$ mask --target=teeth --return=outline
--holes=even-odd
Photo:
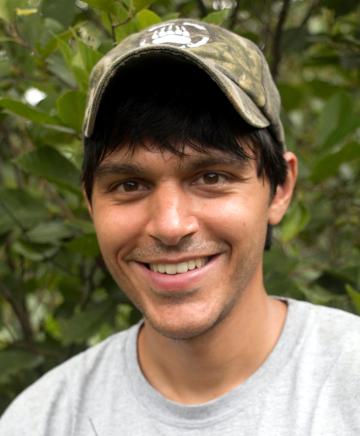
[[[166,265],[165,263],[165,273],[168,274],[176,274],[177,270],[176,264],[170,264]]]
[[[188,263],[186,262],[181,263],[177,264],[176,268],[176,272],[179,273],[183,273],[187,272],[189,268],[188,267]]]
[[[196,259],[195,261],[195,265],[197,268],[201,268],[204,264],[203,263],[203,259]]]
[[[155,264],[153,263],[149,264],[151,271],[158,272],[172,275],[177,274],[185,273],[190,270],[203,267],[206,263],[208,258],[204,257],[205,258],[200,258],[191,260],[186,262],[176,263],[178,264]]]

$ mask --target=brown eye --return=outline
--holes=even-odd
[[[110,190],[115,192],[119,194],[132,193],[142,192],[148,190],[148,187],[140,181],[134,180],[125,180],[125,181],[117,183],[112,186]]]
[[[126,192],[130,192],[137,191],[139,188],[139,183],[136,181],[127,181],[118,186],[122,186],[123,190]]]
[[[203,175],[203,181],[207,184],[215,184],[219,182],[220,176],[219,174],[215,173],[207,173]]]

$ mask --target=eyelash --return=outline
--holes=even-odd
[[[122,182],[116,183],[110,186],[111,187],[107,190],[110,192],[112,192],[116,190],[120,190],[118,189],[126,184],[133,183],[135,183],[134,184],[146,186],[145,183],[143,183],[140,181],[134,179],[130,179]],[[138,190],[130,191],[132,190],[127,191],[123,190],[120,192],[124,193],[139,192]]]
[[[206,176],[213,175],[217,176],[217,180],[216,183],[201,183],[201,185],[208,186],[217,186],[221,184],[230,180],[232,178],[228,175],[226,175],[216,171],[206,171],[208,172],[202,173],[194,178],[195,182],[191,184],[196,185],[198,181]],[[128,183],[133,183],[139,186],[141,185],[147,188],[140,191],[144,191],[149,189],[148,185],[140,180],[133,179],[129,179],[124,181],[111,185],[108,190],[110,192],[117,190],[121,187]],[[133,192],[135,193],[139,192],[138,188],[137,190],[132,191],[128,191],[122,190],[121,193],[129,193]],[[219,182],[219,179],[223,179],[223,182]]]
[[[214,183],[214,185],[217,184],[216,185],[220,184],[218,180],[220,178],[225,179],[225,181],[229,181],[230,177],[229,175],[225,175],[219,172],[213,171],[209,171],[205,173],[202,173],[200,177],[197,178],[197,180],[206,176],[213,175],[217,176],[217,182],[218,183]],[[204,185],[210,185],[212,186],[213,184],[212,183],[206,184],[204,182]]]

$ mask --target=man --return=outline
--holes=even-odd
[[[356,317],[337,310],[318,307],[303,302],[268,297],[263,284],[263,251],[271,246],[271,228],[280,222],[290,202],[297,174],[297,162],[294,154],[285,150],[283,131],[279,115],[280,100],[263,55],[253,43],[219,27],[190,20],[179,19],[158,25],[126,39],[104,57],[94,69],[85,120],[85,147],[83,173],[84,191],[106,265],[118,284],[144,315],[144,320],[129,330],[115,335],[50,372],[16,399],[0,422],[0,435],[5,436],[32,435],[41,436],[190,435],[343,436],[360,434],[360,418],[358,413],[360,356],[356,349],[360,338],[360,322]]]

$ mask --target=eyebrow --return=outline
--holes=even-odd
[[[245,167],[248,161],[240,157],[230,156],[205,156],[207,157],[202,157],[194,159],[187,167],[192,171],[196,171],[207,167],[211,167],[219,165],[230,165],[235,166],[241,169]]]
[[[137,164],[117,163],[106,163],[102,164],[95,170],[94,177],[98,179],[110,175],[116,175],[116,174],[120,175],[124,174],[128,175],[130,174],[138,176],[144,175],[146,169]]]
[[[194,172],[205,168],[220,165],[230,165],[238,167],[240,169],[244,169],[248,161],[244,159],[230,156],[206,156],[192,159],[190,163],[182,164],[183,161],[180,161],[179,168],[182,168],[188,171]],[[107,176],[116,175],[133,175],[139,177],[143,177],[149,172],[146,168],[136,163],[128,163],[108,162],[100,165],[95,171],[94,176],[97,180]]]

